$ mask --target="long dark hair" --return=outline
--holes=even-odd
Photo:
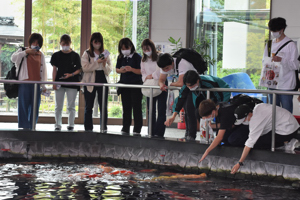
[[[144,46],[150,46],[152,53],[152,61],[157,61],[158,55],[154,44],[152,40],[150,39],[144,39],[141,45],[142,49],[143,49]],[[145,62],[146,61],[148,57],[147,55],[143,53],[142,62]]]
[[[101,44],[101,46],[99,50],[101,54],[104,50],[104,47],[103,38],[102,34],[100,32],[96,32],[92,34],[90,38],[89,49],[86,51],[89,53],[90,57],[94,57],[94,53],[92,52],[94,52],[93,41],[98,42],[102,43]]]
[[[118,57],[119,59],[123,57],[123,55],[121,51],[123,44],[127,50],[129,48],[131,47],[131,53],[132,55],[135,51],[135,47],[132,41],[128,38],[122,38],[119,42],[118,49],[119,55]]]

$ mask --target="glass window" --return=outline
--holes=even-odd
[[[270,18],[270,0],[214,0],[195,0],[195,12],[194,37],[198,43],[206,43],[208,47],[205,53],[211,57],[213,65],[210,65],[209,74],[222,77],[235,72],[246,72],[250,77],[256,88],[259,88],[258,83],[262,65],[262,58],[265,46],[265,42],[268,38],[269,33],[267,24]]]
[[[80,46],[81,24],[81,0],[63,0],[59,1],[37,0],[32,0],[32,32],[40,33],[43,37],[44,41],[42,51],[44,53],[47,67],[47,76],[49,81],[52,81],[52,74],[53,68],[50,62],[51,57],[53,53],[60,50],[60,37],[64,34],[70,35],[72,41],[71,48],[76,52],[80,54]],[[40,116],[54,116],[55,106],[55,94],[52,89],[52,85],[48,85],[47,87],[51,92],[50,97],[46,97],[42,95],[41,101],[40,112]],[[76,104],[76,114],[78,114],[78,107],[79,95],[77,95]],[[65,100],[65,104],[63,112],[63,116],[67,116],[66,105],[66,97]]]
[[[116,72],[115,69],[118,53],[118,44],[120,39],[127,37],[132,40],[138,53],[142,55],[142,51],[140,46],[143,40],[149,37],[149,0],[131,1],[127,0],[123,1],[99,0],[92,0],[92,32],[99,32],[103,35],[104,43],[104,48],[111,52],[110,57],[112,61],[112,66],[113,70],[110,75],[110,82],[115,83],[119,81],[119,76]],[[109,103],[108,108],[108,116],[111,118],[122,118],[122,109],[120,97],[116,95],[116,88],[110,88],[109,98],[108,99]],[[143,116],[146,117],[146,100],[144,97],[143,102]],[[98,114],[94,113],[94,117],[99,117]]]
[[[12,53],[15,52],[18,46],[24,46],[24,15],[25,1],[5,0],[7,1],[1,1],[0,14],[1,12],[0,21],[0,73],[2,80],[6,76],[7,72],[11,69],[12,65],[11,58]],[[17,115],[17,99],[8,99],[5,94],[4,87],[3,89],[3,84],[0,84],[0,115]]]

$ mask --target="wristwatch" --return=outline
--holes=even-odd
[[[74,76],[74,73],[72,73],[72,76]]]
[[[243,166],[244,165],[243,162],[238,162],[240,166]]]

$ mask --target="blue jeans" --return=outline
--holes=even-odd
[[[293,95],[283,95],[277,94],[276,97],[276,105],[280,107],[284,108],[290,112],[291,114],[293,111]],[[273,102],[273,95],[271,94],[269,94],[270,103],[272,104]],[[275,90],[270,88],[269,88],[269,90]],[[288,91],[294,91],[292,90],[285,90]]]
[[[33,112],[34,92],[34,85],[32,84],[19,84],[18,97],[18,126],[19,128],[32,129],[33,116]],[[37,101],[36,118],[36,122],[34,123],[37,123],[38,119],[39,110],[41,98],[40,89],[40,85],[38,85],[37,90]]]
[[[168,93],[163,91],[161,94],[153,98],[152,120],[152,131],[151,135],[153,136],[156,135],[160,137],[162,137],[164,136],[166,125],[165,127],[164,123],[166,120],[166,104]],[[150,99],[151,98],[147,97],[147,101],[148,115],[149,117],[149,105]],[[157,103],[157,108],[158,116],[156,120],[156,101]],[[149,125],[149,121],[148,120],[148,123]],[[149,120],[149,118],[147,119]]]

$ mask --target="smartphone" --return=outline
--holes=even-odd
[[[98,59],[104,59],[104,54],[100,54]]]
[[[37,45],[34,49],[37,51],[41,50],[40,49],[39,45],[38,47]]]
[[[63,75],[63,76],[58,79],[65,79],[66,75]]]

